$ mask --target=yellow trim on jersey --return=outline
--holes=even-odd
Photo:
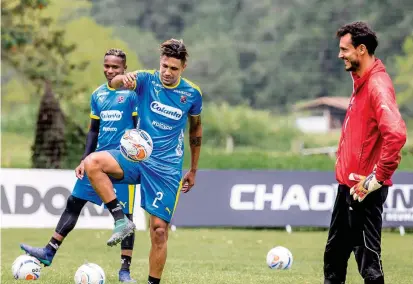
[[[128,185],[129,201],[129,214],[132,214],[133,212],[134,203],[135,191],[135,185]]]
[[[153,75],[156,71],[156,69],[144,69],[142,70],[136,70],[132,72],[134,72],[141,73],[139,72],[145,73],[149,73]]]
[[[90,118],[98,120],[100,119],[100,117],[93,114],[90,114]]]
[[[109,84],[110,83],[105,83],[107,84],[107,88],[112,91],[115,91],[116,89],[110,87]]]
[[[193,88],[197,90],[200,94],[202,97],[202,92],[199,86],[194,83],[191,81],[185,78],[181,78],[186,82]]]
[[[137,116],[139,114],[136,112],[132,112],[132,116]]]
[[[168,86],[163,83],[161,77],[159,73],[159,79],[164,87],[168,89],[173,89],[177,87],[178,86],[179,86],[181,79],[181,77],[178,78],[180,79],[178,79],[176,84],[172,86]]]
[[[182,180],[181,180],[179,185],[178,190],[175,201],[173,210],[172,215],[172,217],[174,213],[177,206],[181,191],[182,187]]]

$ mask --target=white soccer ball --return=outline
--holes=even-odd
[[[75,274],[74,279],[75,284],[104,284],[105,282],[105,274],[103,270],[99,265],[92,263],[88,263],[81,265],[77,270]]]
[[[281,246],[278,246],[273,248],[268,252],[266,260],[267,262],[268,267],[272,269],[280,269],[278,270],[290,269],[293,263],[293,257],[291,252],[286,248]]]
[[[139,129],[133,129],[129,130],[126,130],[120,141],[120,149],[122,154],[128,159],[136,162],[140,162],[148,159],[152,152],[153,148],[153,144],[152,140],[150,136],[146,131]]]
[[[15,279],[22,280],[36,280],[40,277],[41,271],[41,264],[39,260],[31,256],[27,255],[20,255],[20,256],[16,258],[12,265],[12,272]]]

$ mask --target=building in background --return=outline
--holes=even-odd
[[[349,97],[322,97],[304,102],[295,105],[294,109],[298,114],[295,123],[297,128],[306,133],[324,133],[335,130],[340,130],[344,120],[349,102]]]

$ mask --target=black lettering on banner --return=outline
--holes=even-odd
[[[0,194],[1,200],[1,208],[2,214],[14,214],[29,215],[37,212],[42,204],[44,205],[46,211],[50,214],[56,216],[60,216],[66,207],[66,201],[71,193],[67,188],[61,187],[53,187],[47,191],[44,197],[42,197],[39,191],[33,187],[20,185],[16,185],[15,192],[16,192],[14,204],[14,210],[12,211],[8,197],[4,185],[1,185],[1,190]],[[85,216],[85,210],[89,210],[89,215],[93,217],[105,217],[110,215],[108,210],[104,210],[100,213],[92,202],[87,202],[82,211],[81,216]],[[59,195],[63,197],[64,203],[58,207],[54,205],[53,199]],[[27,204],[27,200],[31,200],[31,204]]]
[[[392,208],[396,208],[397,206],[397,201],[400,200],[401,200],[405,209],[409,208],[413,208],[413,195],[411,190],[410,193],[410,200],[407,200],[407,198],[403,191],[400,189],[395,189],[393,195],[393,201]]]
[[[63,212],[66,206],[66,201],[67,199],[70,195],[71,194],[69,190],[65,188],[61,187],[54,187],[47,191],[43,199],[43,203],[47,212],[53,215],[61,215]],[[62,205],[64,206],[59,208],[54,206],[53,202],[53,198],[58,195],[62,195],[65,201]]]
[[[32,214],[36,212],[39,208],[41,204],[42,199],[39,192],[34,188],[33,187],[25,186],[21,186],[17,185],[16,188],[15,210],[14,214]],[[25,207],[24,203],[25,195],[31,195],[33,200],[32,204],[27,207]]]
[[[7,196],[5,192],[5,189],[3,185],[1,185],[1,210],[3,214],[11,214],[11,210],[9,204],[9,200],[8,202]]]

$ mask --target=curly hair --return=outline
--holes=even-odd
[[[187,51],[186,47],[182,39],[181,40],[173,39],[173,38],[163,42],[160,46],[160,50],[161,56],[166,56],[175,58],[181,60],[182,64],[185,64],[189,55]]]
[[[110,49],[105,53],[104,57],[111,55],[121,58],[124,63],[126,63],[126,55],[121,49],[117,49],[113,48],[111,49]]]
[[[376,34],[365,22],[357,21],[343,26],[338,29],[336,33],[336,37],[340,38],[347,34],[351,34],[352,43],[354,47],[357,47],[363,43],[366,47],[370,55],[373,55],[378,45],[378,40]]]

